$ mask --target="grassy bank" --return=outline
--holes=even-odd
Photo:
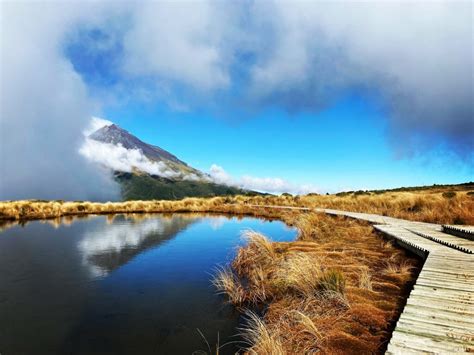
[[[371,226],[365,223],[313,213],[303,214],[296,212],[281,211],[280,219],[299,228],[298,240],[290,243],[277,243],[269,241],[265,236],[251,231],[246,233],[247,245],[239,250],[237,256],[230,267],[218,271],[214,283],[219,290],[227,295],[227,299],[249,315],[249,322],[244,334],[251,344],[250,353],[267,354],[284,354],[320,352],[324,354],[381,353],[385,348],[393,328],[421,266],[421,261],[376,235]]]
[[[254,214],[267,213],[248,205],[275,205],[330,208],[349,211],[373,213],[405,219],[435,223],[458,224],[474,224],[474,191],[470,185],[466,187],[458,186],[457,187],[424,189],[416,191],[356,192],[333,195],[318,195],[312,194],[301,196],[235,196],[204,198],[188,198],[176,201],[135,201],[99,203],[80,201],[71,202],[57,201],[44,201],[32,200],[0,202],[0,219],[20,220],[54,218],[70,215],[120,213],[205,212]]]
[[[474,225],[474,191],[469,189],[457,191],[437,189],[435,190],[427,190],[404,192],[366,193],[353,193],[345,195],[304,196],[299,199],[298,204],[310,207],[319,207],[337,209],[349,211],[371,213],[383,215],[410,220],[443,224],[467,224]]]

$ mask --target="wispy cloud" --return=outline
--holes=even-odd
[[[303,185],[292,183],[282,178],[266,177],[263,178],[245,175],[240,178],[235,178],[228,174],[220,165],[213,164],[210,169],[210,175],[213,180],[218,183],[234,186],[237,186],[246,189],[263,192],[272,193],[281,193],[286,192],[294,194],[304,194],[312,192],[317,192],[321,191],[315,186],[310,184],[303,184]]]

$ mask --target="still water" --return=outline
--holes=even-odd
[[[251,218],[176,214],[172,215],[134,215],[96,216],[59,223],[36,221],[23,225],[14,225],[0,233],[0,355],[30,354],[190,354],[199,350],[207,351],[207,346],[197,329],[203,333],[211,346],[215,346],[219,334],[220,344],[240,339],[235,336],[242,321],[237,312],[224,302],[224,297],[217,295],[210,281],[216,266],[228,264],[234,256],[237,246],[242,244],[241,231],[248,229],[258,230],[277,242],[295,239],[296,232],[277,221],[267,221]],[[233,353],[238,349],[234,343],[221,348],[221,354]]]

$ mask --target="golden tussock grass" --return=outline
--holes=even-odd
[[[421,265],[421,261],[388,242],[384,242],[367,223],[313,213],[302,216],[299,212],[280,210],[280,218],[287,223],[298,226],[300,232],[297,240],[293,242],[272,242],[261,234],[251,231],[245,233],[246,245],[239,250],[232,264],[233,277],[239,277],[239,300],[245,300],[237,305],[241,308],[265,310],[260,318],[253,314],[245,330],[246,338],[250,343],[249,353],[282,354],[305,353],[339,354],[356,353],[382,353],[407,295]]]
[[[284,290],[290,289],[304,296],[314,296],[319,290],[318,280],[322,277],[323,272],[319,261],[305,253],[299,253],[291,252],[283,259],[276,272],[276,278],[275,282]]]
[[[243,232],[243,237],[246,241],[249,246],[249,250],[246,254],[252,253],[251,257],[252,261],[256,261],[263,265],[270,263],[278,256],[274,248],[274,243],[270,241],[267,237],[257,232],[250,230]]]
[[[0,220],[21,220],[55,218],[68,215],[127,213],[196,212],[210,212],[272,216],[278,219],[279,211],[270,212],[266,211],[262,213],[262,209],[252,207],[252,205],[272,205],[329,208],[350,211],[372,213],[411,220],[435,223],[456,224],[474,224],[474,195],[471,187],[451,187],[409,191],[376,193],[371,192],[331,195],[322,195],[310,194],[303,196],[284,195],[280,196],[235,196],[204,198],[187,198],[177,201],[160,201],[156,200],[97,203],[84,201],[48,201],[36,200],[6,201],[0,202]],[[301,240],[314,240],[314,231],[310,228],[304,228],[305,224],[312,225],[311,215],[299,214],[298,224],[302,227]]]
[[[286,353],[281,342],[281,338],[278,333],[270,329],[260,317],[251,311],[246,311],[246,326],[242,330],[242,335],[244,340],[249,346],[247,350],[248,354],[258,354],[281,355],[286,355]]]
[[[223,267],[218,268],[212,280],[213,285],[219,292],[227,295],[230,301],[235,305],[239,305],[244,303],[246,299],[244,290],[240,281],[231,269]]]
[[[378,214],[392,217],[425,222],[444,224],[474,224],[474,194],[469,194],[470,191],[457,191],[454,195],[446,194],[446,192],[434,190],[427,190],[423,191],[403,192],[386,192],[382,194],[377,194],[361,195],[353,194],[342,196],[328,195],[330,196],[302,196],[298,202],[298,204],[310,207],[317,207]]]
[[[359,287],[371,291],[373,290],[371,276],[369,271],[367,267],[362,267],[361,270],[359,280]]]

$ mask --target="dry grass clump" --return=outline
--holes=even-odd
[[[359,280],[359,287],[363,289],[368,289],[366,290],[372,291],[373,290],[371,276],[369,271],[367,267],[363,267],[361,270]]]
[[[317,341],[323,338],[322,334],[318,329],[316,325],[312,319],[309,316],[298,310],[294,310],[294,314],[298,324],[300,325],[302,329],[301,328],[300,332],[311,337],[312,339]]]
[[[292,349],[291,353],[306,354],[315,353],[319,351],[317,345],[323,340],[324,336],[317,327],[316,322],[307,314],[299,310],[294,310],[282,314],[278,321],[270,324],[250,310],[246,312],[246,325],[241,329],[243,338],[250,345],[246,353],[253,354],[273,354],[277,355],[284,354],[289,354],[288,347],[288,343],[293,343]]]
[[[98,203],[79,201],[70,202],[58,201],[29,200],[0,202],[0,219],[13,219],[20,220],[52,218],[68,215],[97,214],[124,213],[179,212],[203,212],[214,211],[219,212],[224,209],[224,198],[210,198],[206,199],[192,198],[187,198],[179,201],[160,201],[154,200]]]
[[[240,281],[231,269],[222,267],[217,270],[212,280],[213,285],[219,292],[227,295],[230,301],[235,305],[239,305],[245,303],[245,294],[244,289]]]
[[[249,346],[248,351],[251,354],[287,355],[283,347],[281,338],[278,333],[270,329],[260,317],[249,310],[246,315],[247,315],[246,327],[242,329],[242,336]]]
[[[263,310],[263,317],[252,315],[244,333],[250,344],[249,353],[281,354],[300,353],[308,354],[317,352],[325,354],[344,353],[381,353],[388,339],[420,265],[418,260],[389,243],[382,243],[369,224],[313,213],[302,215],[280,210],[280,219],[300,227],[300,236],[297,241],[276,243],[253,231],[246,232],[247,245],[240,248],[232,264],[233,277],[239,278],[239,307]],[[231,294],[229,300],[236,298]]]
[[[267,265],[273,261],[277,257],[277,253],[274,247],[274,243],[270,241],[267,237],[257,232],[250,230],[248,230],[243,233],[243,237],[247,242],[249,249],[248,256],[254,261],[258,263],[263,265]]]
[[[386,262],[386,267],[384,271],[387,275],[395,276],[401,279],[405,279],[410,278],[412,271],[415,267],[412,263],[406,260],[399,261],[397,260],[390,260]]]
[[[318,288],[326,292],[332,292],[344,295],[345,287],[345,278],[342,272],[338,270],[331,269],[324,272],[318,280]]]
[[[323,274],[320,261],[308,254],[299,252],[291,252],[281,264],[277,272],[275,284],[276,283],[280,284],[284,290],[291,289],[291,290],[304,296],[310,297],[316,295],[320,290],[320,280]]]

